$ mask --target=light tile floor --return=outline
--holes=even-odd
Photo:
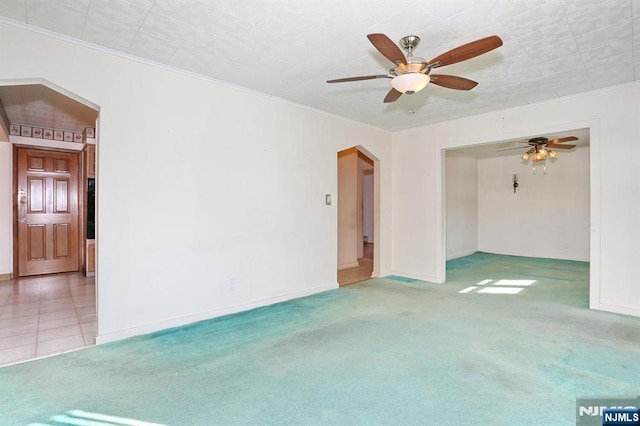
[[[67,273],[0,281],[0,366],[63,352],[95,344],[96,328],[96,299],[94,278],[84,276],[80,273]]]

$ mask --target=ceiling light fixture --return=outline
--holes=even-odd
[[[535,168],[537,163],[542,163],[546,170],[545,160],[548,159],[555,162],[559,154],[553,149],[560,149],[571,150],[577,147],[573,144],[564,144],[566,142],[579,140],[574,136],[568,136],[568,137],[549,139],[545,137],[536,137],[520,143],[527,143],[529,146],[525,152],[520,157],[523,162],[526,163],[531,159],[533,164],[533,170],[535,175]],[[511,148],[502,149],[498,151],[507,151],[521,148],[517,147],[513,147]]]
[[[418,92],[423,89],[428,85],[430,81],[430,77],[428,75],[418,72],[407,72],[409,73],[402,74],[395,77],[391,80],[391,84],[394,89],[403,94],[413,94]]]
[[[557,152],[552,150],[548,150],[543,147],[536,146],[530,149],[523,154],[520,158],[526,163],[530,157],[533,156],[532,159],[533,162],[541,162],[546,160],[547,156],[552,160],[557,158]]]
[[[546,175],[546,164],[544,163],[548,155],[551,161],[557,159],[557,152],[550,150],[545,149],[545,147],[536,145],[524,153],[520,158],[526,163],[530,157],[533,163],[533,173],[535,174],[536,163],[543,163],[544,168],[544,172]]]

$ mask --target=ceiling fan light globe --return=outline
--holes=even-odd
[[[415,93],[421,90],[427,86],[430,82],[430,78],[428,75],[417,72],[410,72],[395,77],[391,80],[391,84],[394,89],[404,94],[406,93],[409,94]]]
[[[535,162],[541,162],[545,160],[545,155],[539,152],[538,152],[534,154],[532,161]]]

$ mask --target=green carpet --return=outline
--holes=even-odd
[[[588,310],[588,263],[478,254],[447,263],[448,284],[376,279],[276,305],[28,363],[0,368],[0,425],[52,424],[74,424],[65,413],[75,410],[171,425],[301,424],[558,425],[574,425],[577,396],[635,396],[640,394],[640,319]],[[517,294],[480,293],[485,288],[519,288],[513,283],[522,284]],[[472,285],[476,289],[458,293]]]

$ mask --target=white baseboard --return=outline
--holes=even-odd
[[[614,313],[632,316],[640,317],[640,308],[636,307],[624,306],[605,304],[600,303],[596,306],[592,305],[590,307],[591,309],[604,311]]]
[[[389,275],[393,275],[392,271],[379,271],[373,270],[372,273],[371,277],[374,278],[384,277]]]
[[[395,270],[393,270],[389,275],[393,275],[403,277],[414,279],[422,281],[428,281],[426,282],[437,283],[435,275],[429,275],[417,274],[406,272]]]
[[[536,253],[524,251],[512,250],[514,251],[505,252],[483,249],[479,248],[478,251],[486,253],[510,256],[515,256],[537,258],[547,259],[564,260],[584,262],[589,262],[590,260],[588,256],[586,258],[582,256],[569,256],[566,254],[561,254],[549,252],[540,253]]]
[[[446,261],[451,260],[467,256],[471,255],[477,252],[476,250],[472,250],[474,251],[469,251],[463,252],[447,255]]]
[[[338,265],[338,270],[348,269],[356,267],[359,267],[360,265],[358,261],[354,262],[345,264]]]
[[[247,311],[253,309],[307,296],[339,288],[338,282],[272,297],[225,307],[190,315],[175,318],[131,328],[97,335],[96,338],[96,344],[103,344],[158,331],[170,328],[177,327],[204,320],[211,319],[222,316]]]

